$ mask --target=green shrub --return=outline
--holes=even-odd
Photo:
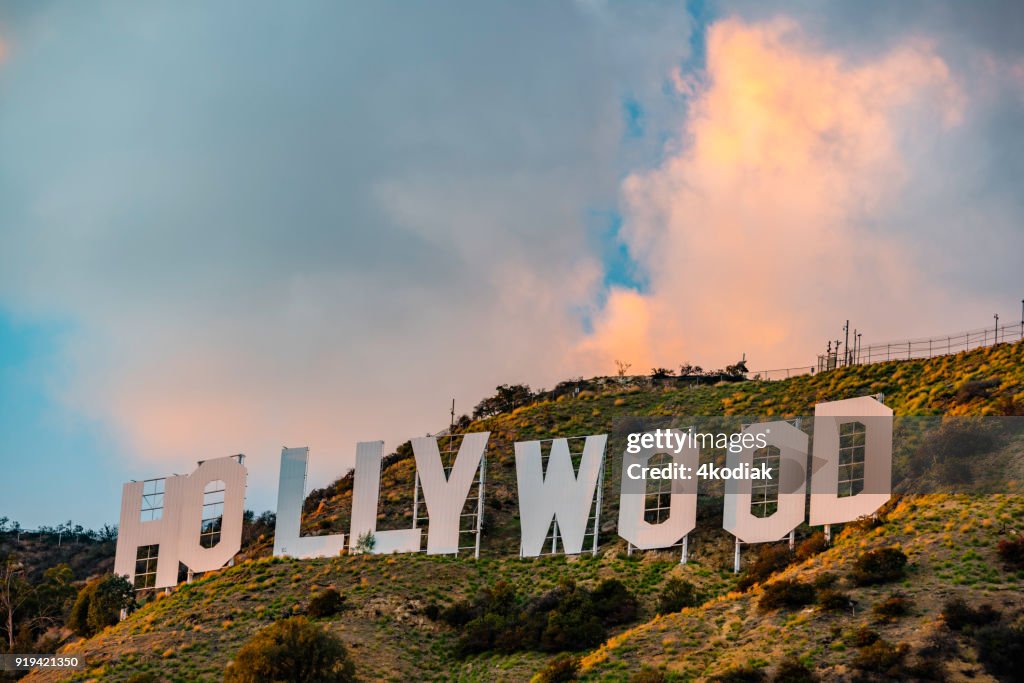
[[[813,582],[816,589],[823,590],[833,587],[838,580],[838,578],[834,573],[828,572],[823,572],[815,577],[814,582]]]
[[[1014,674],[1019,675],[1021,661],[1024,657],[1024,628],[1008,626],[1001,623],[992,623],[979,627],[974,634],[979,661],[983,664],[989,673],[998,678],[1006,677],[1006,680],[1019,680]]]
[[[631,676],[628,683],[668,683],[674,679],[663,669],[657,669],[645,666]]]
[[[984,604],[975,609],[966,604],[965,600],[958,598],[954,598],[947,601],[943,607],[942,614],[943,619],[948,628],[953,631],[959,631],[997,621],[1001,618],[1001,613],[990,605]]]
[[[764,545],[760,550],[754,563],[749,566],[738,584],[739,589],[745,591],[757,584],[762,583],[776,573],[791,564],[795,558],[794,553],[788,549],[788,545]]]
[[[811,584],[797,580],[779,580],[766,586],[758,604],[760,609],[766,611],[779,608],[796,608],[811,604],[815,599],[815,590]]]
[[[456,651],[460,657],[490,651],[509,653],[524,650],[551,652],[576,651],[595,646],[605,639],[608,627],[635,620],[638,608],[637,599],[618,580],[605,580],[591,592],[567,579],[554,589],[534,598],[521,597],[510,584],[499,582],[482,592],[471,601],[461,601],[440,612],[440,619],[461,631]]]
[[[789,657],[780,662],[772,678],[773,683],[817,683],[819,677],[811,670],[800,661],[794,657]]]
[[[126,683],[159,683],[159,679],[157,675],[151,672],[138,672],[133,674],[128,678]]]
[[[90,637],[107,627],[118,623],[122,609],[131,610],[136,606],[133,587],[126,577],[111,574],[89,582],[80,590],[69,615],[68,626],[76,633],[85,637]]]
[[[857,586],[864,586],[878,584],[897,580],[903,577],[908,558],[899,547],[893,546],[865,552],[855,562],[851,578]]]
[[[851,644],[859,648],[863,648],[876,642],[880,639],[880,635],[875,631],[863,626],[852,633],[850,639]]]
[[[570,656],[560,656],[550,660],[543,670],[542,670],[532,679],[531,683],[560,683],[574,680],[580,668],[580,663],[577,658]]]
[[[678,577],[671,577],[666,582],[659,597],[657,610],[659,614],[666,614],[678,612],[685,608],[699,605],[702,601],[701,597],[693,584]]]
[[[862,648],[852,662],[853,667],[861,671],[879,674],[899,680],[903,680],[902,666],[908,650],[905,645],[895,646],[881,638]]]
[[[262,683],[269,681],[284,683],[303,683],[315,681],[323,683],[351,683],[355,681],[355,668],[342,642],[319,626],[303,617],[293,617],[272,624],[258,632],[240,649],[234,660],[226,669],[224,683]]]
[[[630,593],[623,583],[616,579],[605,579],[591,593],[594,611],[600,620],[607,626],[612,626],[631,622],[636,620],[639,607],[636,597]]]
[[[873,613],[878,617],[887,620],[895,620],[910,613],[913,606],[913,600],[899,593],[895,593],[885,600],[877,604],[873,608]]]
[[[734,668],[714,676],[709,679],[712,683],[762,683],[767,680],[766,674],[761,670],[749,665]]]
[[[315,595],[311,600],[306,610],[306,614],[312,618],[323,618],[333,616],[342,611],[345,605],[345,598],[335,588],[329,588],[324,591]]]
[[[1006,539],[1000,540],[997,547],[1000,558],[1011,568],[1015,570],[1019,570],[1024,569],[1024,536],[1018,535],[1011,539]]]
[[[816,532],[804,540],[797,546],[795,554],[797,560],[803,561],[826,550],[829,544],[823,532]]]
[[[829,588],[821,591],[818,597],[818,603],[822,609],[830,611],[845,611],[853,609],[856,603],[849,595],[841,591]]]

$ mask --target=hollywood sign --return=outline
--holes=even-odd
[[[807,473],[809,436],[786,420],[747,424],[727,452],[726,469],[750,472],[756,451],[770,449],[778,459],[770,514],[755,514],[752,477],[726,479],[723,526],[740,544],[780,541],[805,520],[806,501],[810,499],[810,525],[826,527],[872,514],[890,498],[893,411],[871,396],[819,404],[815,407],[813,473]],[[247,471],[241,456],[202,461],[192,474],[124,484],[114,573],[128,576],[138,588],[164,588],[178,584],[180,562],[191,573],[221,569],[240,551]],[[539,440],[514,443],[521,530],[520,556],[537,557],[560,542],[564,554],[581,554],[590,528],[591,552],[596,553],[607,435],[585,436],[579,467],[574,467],[568,439],[553,439],[546,459]],[[382,440],[357,444],[349,535],[303,536],[300,531],[309,448],[284,448],[281,454],[274,555],[305,559],[334,556],[341,552],[406,553],[423,551],[423,528],[404,529],[376,530],[383,444]],[[696,524],[698,476],[673,478],[667,515],[659,524],[645,521],[647,481],[665,468],[649,466],[654,456],[668,457],[672,473],[698,471],[700,446],[680,430],[662,430],[673,434],[661,444],[646,436],[630,437],[623,456],[617,533],[634,549],[653,550],[683,545]],[[458,555],[462,513],[474,484],[478,487],[474,555],[479,556],[486,465],[484,456],[490,432],[464,434],[451,468],[445,468],[435,436],[412,439],[418,495],[421,489],[428,517],[425,553]],[[372,550],[357,542],[372,535]],[[646,466],[649,477],[636,478]],[[809,474],[814,490],[808,491]]]

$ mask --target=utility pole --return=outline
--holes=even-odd
[[[849,349],[849,321],[847,318],[844,328],[845,337],[844,346],[844,354],[846,358],[843,364],[848,365]]]
[[[449,450],[453,449],[453,441],[455,421],[455,398],[452,399],[452,404],[450,413],[451,417],[449,433]]]
[[[856,337],[856,341],[855,345],[856,353],[856,359],[857,363],[859,363],[861,348],[861,339],[862,333],[857,332]]]
[[[993,346],[998,344],[998,340],[999,326],[998,327],[999,315],[994,313],[995,325],[995,333]]]

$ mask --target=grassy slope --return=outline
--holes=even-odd
[[[614,575],[645,596],[650,615],[652,596],[670,572],[681,573],[719,597],[704,607],[657,619],[618,635],[584,661],[588,677],[616,678],[647,663],[659,662],[672,669],[698,676],[751,659],[772,662],[789,650],[820,666],[848,658],[842,637],[828,633],[834,624],[843,631],[864,620],[817,613],[758,615],[753,605],[757,594],[728,594],[734,578],[726,571],[729,543],[720,528],[720,515],[701,524],[693,541],[695,562],[680,568],[666,555],[627,561],[617,556],[610,521],[602,558],[525,561],[503,555],[518,539],[512,443],[517,440],[610,431],[613,418],[635,415],[807,415],[816,402],[882,392],[897,414],[984,414],[997,412],[1003,399],[1024,397],[1024,346],[1017,344],[925,361],[896,362],[841,370],[774,383],[752,383],[694,388],[619,389],[534,405],[473,424],[469,431],[491,430],[487,487],[489,528],[482,562],[420,556],[346,557],[303,562],[261,558],[221,571],[144,607],[125,622],[67,650],[81,653],[93,668],[77,677],[122,680],[141,668],[157,671],[171,681],[219,680],[226,662],[251,633],[273,620],[300,610],[315,586],[334,585],[349,597],[350,609],[328,626],[350,644],[359,669],[366,678],[410,679],[523,680],[546,659],[534,654],[453,661],[449,654],[456,635],[419,614],[425,604],[468,595],[502,577],[537,593],[566,575],[588,582]],[[900,541],[914,561],[908,590],[918,599],[917,614],[882,631],[895,641],[924,637],[942,594],[955,590],[995,600],[1021,600],[1019,577],[1000,574],[992,546],[1000,523],[1024,512],[1018,498],[948,498],[908,501],[896,508],[889,523],[869,535],[842,535],[832,550],[788,572],[812,574],[827,569],[841,573],[861,547]],[[412,463],[406,459],[392,465],[383,473],[381,528],[408,527]],[[306,521],[307,529],[345,530],[351,493],[344,488]],[[967,380],[1001,379],[989,398],[957,399],[957,392]],[[865,608],[892,588],[859,590],[858,597]],[[28,680],[61,680],[60,675],[36,675]]]

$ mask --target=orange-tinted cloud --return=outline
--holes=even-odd
[[[615,289],[581,350],[605,366],[615,357],[634,361],[640,367],[676,364],[685,360],[725,365],[747,351],[755,368],[809,365],[826,337],[849,317],[883,331],[910,330],[916,321],[935,320],[940,307],[955,304],[956,297],[923,280],[913,251],[886,222],[887,210],[900,200],[900,189],[915,171],[906,148],[960,123],[965,99],[946,65],[925,41],[916,41],[866,62],[850,63],[809,43],[794,24],[783,20],[754,25],[728,19],[709,28],[706,83],[695,88],[689,114],[679,136],[680,148],[653,171],[630,175],[623,184],[624,236],[633,254],[650,274],[650,290],[643,295]],[[680,77],[679,87],[694,87]]]

